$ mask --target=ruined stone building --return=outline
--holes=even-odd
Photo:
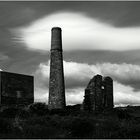
[[[33,76],[30,76],[21,74],[11,73],[3,71],[0,71],[0,105],[10,105],[8,106],[17,105],[26,105],[30,104],[34,102],[34,80]]]
[[[113,108],[113,80],[109,77],[102,77],[101,75],[97,75],[93,77],[88,84],[86,90],[85,88],[85,93],[83,105],[84,110],[93,111],[101,111],[105,109],[109,109]]]
[[[51,41],[51,46],[50,63],[50,72],[49,89],[49,96],[48,107],[50,110],[53,109],[64,109],[66,104],[65,101],[65,85],[64,80],[63,63],[62,43],[61,28],[57,27],[53,27],[55,28],[52,28]]]

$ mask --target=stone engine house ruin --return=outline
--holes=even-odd
[[[51,31],[51,41],[50,60],[50,69],[49,88],[48,108],[49,110],[56,109],[65,109],[66,105],[65,96],[65,82],[64,77],[63,62],[63,58],[62,39],[62,32],[61,28],[57,27],[53,27]],[[113,107],[113,80],[109,77],[103,77],[100,75],[95,75],[90,81],[85,90],[85,97],[83,102],[83,106],[82,106],[84,110],[93,111],[102,111],[105,109],[112,109]]]
[[[83,108],[84,110],[93,111],[103,111],[105,109],[112,109],[114,105],[113,104],[113,82],[112,78],[108,77],[102,77],[101,75],[97,75],[92,78],[87,86],[87,88],[85,90],[85,94],[84,98],[85,96],[83,103]]]
[[[26,105],[30,104],[34,102],[34,80],[33,76],[30,76],[21,74],[11,73],[3,71],[0,71],[0,103],[1,107],[3,105],[7,106],[16,105]]]

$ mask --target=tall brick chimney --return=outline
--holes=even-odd
[[[64,109],[66,104],[65,99],[65,84],[64,80],[63,63],[62,43],[61,28],[57,27],[53,27],[52,29],[51,40],[51,46],[50,63],[50,71],[49,88],[49,96],[48,107],[50,110],[55,109]]]

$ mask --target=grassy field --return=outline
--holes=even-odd
[[[0,138],[65,138],[63,139],[70,138],[115,138],[140,138],[140,107],[133,107],[129,106],[124,108],[115,108],[109,111],[105,111],[97,114],[93,113],[83,112],[78,109],[78,106],[69,107],[64,111],[58,110],[48,111],[47,106],[41,103],[36,103],[24,108],[20,109],[14,107],[6,108],[1,108],[0,115]]]

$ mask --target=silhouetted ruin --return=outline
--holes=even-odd
[[[0,74],[0,105],[4,105],[8,106],[15,105],[26,105],[30,104],[34,102],[34,81],[33,76],[30,76],[21,74],[11,73],[3,71],[1,71]]]
[[[61,28],[57,27],[53,27],[55,28],[52,28],[51,46],[50,64],[50,73],[49,90],[49,97],[48,108],[51,109],[64,109],[66,104],[65,101],[65,85],[64,80],[63,63],[62,45]]]
[[[101,111],[105,109],[112,109],[113,107],[113,80],[109,77],[102,77],[101,75],[97,75],[92,78],[87,86],[87,88],[85,90],[85,96],[83,104],[83,108],[84,110],[93,111]]]

